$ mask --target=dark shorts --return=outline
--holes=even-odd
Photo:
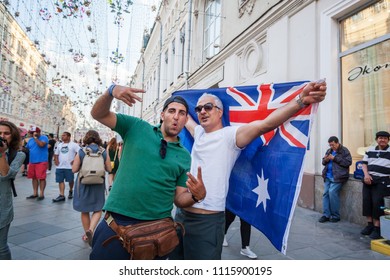
[[[390,196],[390,177],[386,177],[381,180],[377,180],[375,184],[367,185],[363,183],[363,216],[370,216],[375,219],[379,219],[384,213],[383,209],[380,208],[384,206],[384,196]]]
[[[55,172],[56,178],[56,183],[60,183],[64,182],[64,179],[67,182],[73,182],[74,180],[74,174],[71,169],[56,169],[56,174]]]

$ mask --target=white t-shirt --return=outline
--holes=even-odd
[[[58,155],[59,165],[55,168],[60,169],[70,169],[72,168],[71,164],[80,148],[79,145],[71,141],[72,142],[66,143],[62,142],[58,144],[57,148],[55,150],[55,155]]]
[[[200,203],[196,203],[191,207],[215,211],[225,211],[226,198],[228,191],[230,174],[235,163],[241,152],[241,149],[236,144],[236,133],[239,126],[228,126],[216,131],[207,134],[202,127],[199,125],[195,127],[194,134],[194,143],[191,155],[192,159],[191,166],[191,172],[196,178],[198,166],[201,166],[203,182],[204,182],[207,194],[204,200]]]

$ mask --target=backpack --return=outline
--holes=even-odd
[[[89,148],[83,148],[85,155],[81,167],[79,171],[79,177],[80,183],[86,185],[99,184],[103,184],[105,181],[105,165],[103,155],[102,155],[105,150],[99,146],[99,150],[95,153]]]
[[[17,151],[13,149],[9,149],[8,162],[9,165],[11,165],[12,161],[13,161],[17,154]],[[17,197],[16,188],[15,189],[14,179],[11,179],[10,181],[12,189],[13,195],[15,197]]]

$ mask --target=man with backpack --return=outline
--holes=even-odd
[[[13,195],[16,196],[14,181],[17,173],[22,165],[25,158],[25,154],[19,151],[21,140],[20,134],[18,128],[12,122],[0,120],[0,200],[0,256],[0,260],[11,260],[11,253],[7,242],[9,228],[14,216],[13,205]]]

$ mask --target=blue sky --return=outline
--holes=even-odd
[[[133,5],[128,7],[129,13],[123,13],[120,26],[114,23],[116,14],[111,9],[107,0],[92,0],[90,6],[80,6],[77,12],[71,9],[65,9],[59,12],[58,8],[63,8],[62,4],[72,2],[68,0],[13,0],[8,7],[9,10],[32,41],[37,43],[36,45],[40,52],[46,56],[46,60],[50,62],[47,83],[56,93],[67,94],[76,102],[78,107],[89,106],[94,97],[93,91],[104,91],[116,76],[120,84],[125,84],[133,73],[137,62],[141,54],[142,38],[144,30],[152,26],[161,0],[133,0]],[[109,59],[115,57],[112,53],[118,46],[118,52],[124,56],[124,61],[119,64],[112,63]],[[119,0],[124,8],[127,1]],[[83,57],[81,61],[77,60],[82,53]],[[84,0],[74,2],[84,3]]]

